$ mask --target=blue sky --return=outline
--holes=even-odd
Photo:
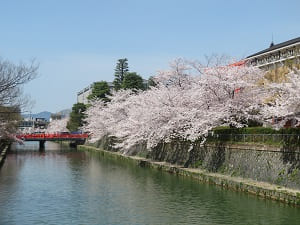
[[[71,108],[76,101],[76,93],[93,82],[101,80],[112,81],[114,77],[114,70],[117,59],[127,57],[130,71],[135,71],[145,78],[155,74],[157,70],[166,69],[171,60],[180,57],[191,59],[203,59],[203,55],[224,54],[240,59],[265,48],[269,46],[273,34],[275,44],[300,36],[300,0],[277,1],[239,0],[101,0],[0,0],[0,25],[1,29],[0,42],[0,55],[2,59],[7,59],[17,63],[21,61],[27,62],[34,58],[39,62],[39,77],[24,87],[24,92],[29,95],[36,102],[31,112],[37,112],[46,110],[54,112],[67,108]]]

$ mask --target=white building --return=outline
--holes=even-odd
[[[88,104],[88,100],[87,97],[91,94],[92,90],[93,84],[90,85],[77,93],[77,103],[79,103]]]
[[[300,37],[294,39],[274,45],[273,41],[269,48],[263,50],[249,56],[245,59],[247,63],[248,63],[253,66],[255,66],[259,68],[267,70],[276,68],[286,64],[287,62],[296,63],[300,63]]]

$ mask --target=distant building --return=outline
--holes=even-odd
[[[267,70],[282,66],[289,62],[292,63],[300,63],[300,37],[294,39],[277,44],[276,45],[272,42],[269,48],[263,50],[249,56],[245,59],[246,61],[249,65],[257,67],[261,69]]]
[[[35,128],[39,128],[44,129],[46,128],[48,123],[46,119],[44,118],[35,118],[34,125]]]
[[[27,118],[20,121],[18,126],[19,130],[24,130],[30,128],[36,128],[45,129],[47,127],[48,123],[48,121],[44,118]]]
[[[32,120],[21,120],[23,121],[19,122],[18,128],[20,129],[18,130],[23,130],[29,128],[34,128],[34,121]]]

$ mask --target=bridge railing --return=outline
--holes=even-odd
[[[37,139],[38,140],[45,139],[43,140],[52,139],[86,139],[88,138],[88,134],[85,133],[81,134],[74,134],[56,133],[50,134],[42,133],[38,133],[36,134],[19,134],[15,136],[18,138],[24,140],[30,139],[31,140]]]

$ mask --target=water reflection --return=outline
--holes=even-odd
[[[36,151],[41,150],[39,146],[39,142],[37,141],[27,141],[29,142],[24,142],[24,144],[13,143],[11,147],[11,151],[14,152],[20,152],[27,151],[25,152],[32,151]],[[70,148],[69,148],[61,142],[52,142],[46,141],[45,144],[45,149],[43,149],[49,151],[66,150],[70,150]]]
[[[102,157],[99,153],[87,153],[69,149],[56,143],[46,142],[45,152],[38,152],[39,145],[34,143],[24,146],[16,146],[13,152],[9,154],[3,167],[0,171],[0,224],[274,224],[299,224],[300,218],[300,210],[283,204],[259,199],[254,196],[223,190],[217,187],[199,183],[196,181],[181,177],[172,176],[158,171],[145,168],[140,168],[130,163]]]

